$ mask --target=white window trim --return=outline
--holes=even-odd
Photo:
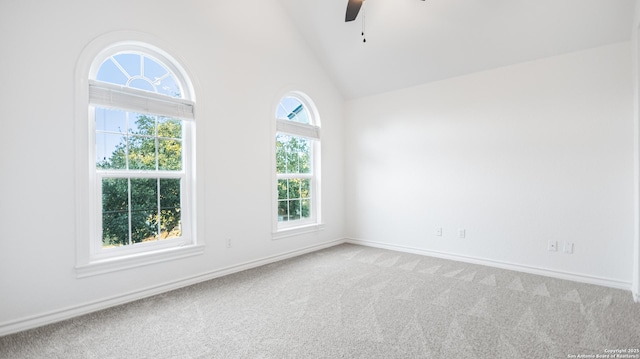
[[[76,88],[76,184],[76,276],[80,278],[203,254],[205,244],[197,236],[196,212],[195,155],[195,138],[194,101],[186,99],[173,99],[156,96],[150,93],[144,96],[153,99],[151,106],[147,103],[141,107],[132,106],[131,110],[139,110],[144,113],[153,113],[154,106],[160,105],[164,114],[168,107],[180,112],[178,117],[185,119],[185,138],[191,139],[183,148],[184,156],[189,156],[192,166],[183,169],[186,180],[183,186],[187,186],[185,194],[190,197],[186,200],[189,224],[182,229],[188,233],[183,236],[184,240],[167,240],[133,245],[129,248],[114,248],[116,255],[103,256],[97,255],[95,236],[97,232],[97,213],[102,213],[97,196],[97,181],[99,177],[95,169],[95,130],[92,118],[95,114],[90,105],[90,87],[99,94],[108,91],[112,94],[127,93],[133,94],[139,90],[126,88],[116,85],[100,83],[96,86],[96,82],[88,79],[95,76],[90,71],[97,71],[95,64],[99,64],[108,54],[131,49],[137,49],[153,55],[184,80],[192,78],[184,68],[178,66],[178,61],[154,45],[159,43],[158,39],[142,33],[127,31],[118,31],[101,36],[90,43],[83,51],[76,66],[75,78]],[[183,89],[190,99],[195,99],[193,83],[185,83]],[[94,103],[110,107],[107,103],[98,102]],[[163,175],[154,174],[155,177]]]
[[[305,138],[312,140],[312,156],[311,160],[312,166],[312,174],[278,174],[276,168],[276,152],[275,143],[272,142],[272,200],[272,239],[280,239],[323,230],[321,203],[321,152],[320,119],[317,109],[309,97],[304,93],[297,91],[290,91],[277,98],[276,107],[284,97],[293,97],[300,101],[310,116],[311,125],[280,119],[275,119],[271,138],[275,141],[276,135],[280,133]],[[278,193],[277,186],[278,180],[286,177],[295,178],[312,178],[311,195],[312,215],[309,219],[284,222],[278,222]],[[275,109],[272,113],[276,113]]]
[[[295,227],[287,228],[283,228],[272,234],[272,239],[278,239],[290,237],[310,233],[321,231],[325,229],[325,225],[322,223],[313,223],[309,224],[301,225]]]

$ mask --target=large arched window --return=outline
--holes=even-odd
[[[123,42],[109,47],[98,54],[91,64],[88,81],[88,119],[91,187],[89,191],[92,197],[90,255],[86,264],[107,259],[136,256],[195,244],[193,172],[195,167],[193,148],[195,125],[193,90],[185,73],[175,60],[161,50],[147,44],[135,42]]]
[[[298,92],[288,94],[281,99],[276,109],[275,168],[276,185],[274,225],[277,233],[299,228],[309,228],[320,223],[320,130],[318,114],[310,99],[303,94]]]

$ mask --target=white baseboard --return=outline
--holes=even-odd
[[[360,245],[422,255],[487,266],[550,277],[584,283],[626,290],[631,290],[631,283],[614,279],[600,277],[580,274],[548,269],[493,260],[468,256],[452,254],[436,251],[412,247],[398,245],[359,239],[346,239],[345,243]]]
[[[216,278],[246,270],[346,243],[386,249],[476,264],[557,278],[627,290],[631,290],[631,283],[612,279],[546,269],[474,257],[451,254],[418,248],[358,239],[340,239],[323,243],[271,256],[242,263],[174,281],[87,303],[7,322],[0,323],[0,336],[3,336],[57,322],[159,294]],[[640,297],[638,293],[633,293],[635,302],[640,302]]]
[[[253,268],[320,250],[344,243],[344,238],[323,243],[287,252],[250,261],[170,282],[95,301],[66,308],[2,323],[0,323],[0,337],[49,324],[134,301],[184,287],[220,277]]]

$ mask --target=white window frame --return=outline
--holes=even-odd
[[[309,117],[309,124],[275,118],[275,124],[272,133],[273,144],[272,149],[272,177],[273,181],[272,208],[273,212],[272,219],[272,238],[276,239],[298,235],[325,229],[322,222],[321,199],[321,151],[320,118],[316,107],[312,100],[305,94],[299,91],[289,91],[277,99],[276,107],[285,97],[292,97],[299,101],[305,109]],[[284,222],[278,222],[278,180],[296,178],[311,179],[310,196],[311,218]],[[311,140],[311,173],[281,174],[277,173],[277,165],[275,140],[278,134],[281,134],[305,138]],[[273,113],[275,117],[276,109]]]
[[[106,35],[93,41],[83,52],[76,68],[76,155],[77,180],[76,185],[76,212],[77,248],[76,273],[78,277],[83,277],[116,271],[200,254],[204,253],[204,244],[197,239],[196,212],[195,157],[195,99],[194,90],[185,70],[175,59],[151,43],[154,39],[139,33],[129,32],[119,32]],[[142,243],[107,249],[102,249],[101,220],[102,211],[101,202],[102,178],[106,177],[155,178],[181,178],[181,208],[182,234],[180,238]],[[126,170],[108,172],[96,169],[95,124],[95,107],[112,108],[146,114],[181,118],[183,126],[183,167],[181,171],[155,171],[151,172]],[[167,66],[181,86],[182,98],[175,98],[94,80],[100,66],[105,59],[118,53],[131,51],[143,53]]]

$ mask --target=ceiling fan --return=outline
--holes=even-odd
[[[348,1],[345,18],[345,22],[349,22],[355,20],[364,2],[364,0],[348,0]],[[426,0],[422,0],[420,1],[424,1]]]
[[[345,22],[347,22],[354,21],[357,17],[360,10],[365,0],[348,0],[348,2],[345,17]],[[362,31],[361,35],[363,36],[363,42],[367,42],[366,41],[364,30],[365,26],[364,25],[364,18],[363,21]],[[420,1],[424,1],[426,0],[422,0]]]
[[[345,22],[354,21],[356,18],[364,1],[365,0],[348,0],[348,1],[345,18]]]

